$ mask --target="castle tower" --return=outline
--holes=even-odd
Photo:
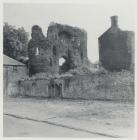
[[[52,51],[51,51],[53,46],[51,42],[43,35],[42,30],[39,26],[36,25],[32,27],[32,31],[31,36],[32,37],[28,44],[29,63],[29,69],[30,75],[32,75],[38,73],[46,73],[53,74],[54,72],[54,70],[53,65],[54,67],[53,56]]]
[[[40,27],[36,25],[32,27],[31,39],[28,44],[29,64],[30,75],[32,75],[38,73],[42,73],[55,74],[64,73],[70,70],[71,69],[79,67],[83,64],[86,59],[87,61],[87,32],[82,29],[78,29],[80,28],[54,23],[53,23],[48,27],[47,36],[47,37],[44,36]],[[64,63],[60,66],[60,60],[61,60],[64,59]]]
[[[112,16],[111,19],[111,27],[104,33],[98,38],[99,46],[99,60],[103,67],[108,70],[111,71],[120,71],[123,69],[130,70],[132,67],[134,63],[134,32],[130,31],[122,31],[118,26],[118,16]]]

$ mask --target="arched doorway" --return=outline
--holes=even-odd
[[[62,87],[62,83],[58,83],[54,82],[53,83],[49,83],[48,87],[49,97],[50,98],[57,98],[55,97],[59,98],[57,97],[62,98],[62,91],[63,91]]]
[[[60,97],[61,99],[62,95],[62,84],[61,83],[59,84],[56,83],[55,86],[55,95],[56,97]]]

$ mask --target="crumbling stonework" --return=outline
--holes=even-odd
[[[50,74],[62,73],[74,68],[81,66],[87,59],[87,34],[84,30],[74,27],[59,24],[53,23],[48,27],[47,38],[44,36],[40,27],[36,25],[32,27],[32,35],[31,33],[32,38],[29,42],[28,47],[29,60],[29,64],[30,74],[34,74],[42,72],[52,73]],[[65,59],[65,63],[60,67],[59,65],[59,61],[60,57]]]
[[[40,27],[38,26],[33,26],[32,29],[32,35],[31,33],[32,38],[29,42],[28,46],[29,62],[29,70],[30,74],[33,74],[41,72],[48,72],[53,73],[53,63],[52,65],[53,61],[53,57],[52,57],[53,55],[51,49],[52,51],[52,43],[44,36]]]
[[[134,57],[133,53],[134,43],[134,33],[127,31],[121,31],[118,27],[117,23],[117,19],[113,16],[112,24],[113,26],[102,35],[99,39],[99,59],[102,64],[103,68],[102,67],[94,69],[92,67],[90,70],[90,62],[87,57],[87,34],[84,30],[74,27],[59,24],[55,23],[51,23],[48,28],[47,37],[44,36],[40,27],[36,25],[32,27],[32,37],[28,45],[29,62],[29,66],[30,74],[33,77],[28,77],[19,81],[19,94],[21,95],[49,97],[72,98],[79,99],[77,98],[86,99],[96,99],[111,100],[134,101],[134,90],[133,73],[129,72],[113,73],[103,70],[106,69],[110,71],[120,71],[123,69],[129,69],[133,63]],[[65,58],[65,62],[60,67],[59,62],[61,58]]]
[[[48,77],[37,78],[33,78],[21,80],[19,84],[19,91],[20,95],[25,96],[31,96],[57,98],[57,97],[61,98],[82,99],[86,99],[97,100],[95,99],[103,100],[124,101],[134,101],[134,78],[133,74],[128,71],[123,71],[121,72],[112,72],[114,73],[108,72],[101,72],[93,74],[85,75],[63,75],[63,74],[58,77],[46,78]]]
[[[118,26],[117,20],[117,16],[113,16],[112,18],[111,16],[111,28],[108,29],[104,34],[99,37],[99,59],[103,67],[108,70],[113,71],[120,71],[123,69],[124,69],[128,70],[133,69],[134,63],[134,32],[130,31],[122,31]]]

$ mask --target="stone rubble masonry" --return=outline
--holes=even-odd
[[[82,65],[88,59],[87,56],[87,34],[85,30],[74,27],[59,24],[55,23],[51,23],[48,28],[47,35],[47,37],[44,36],[40,27],[36,25],[32,27],[31,40],[30,40],[28,45],[29,63],[29,67],[30,75],[32,75],[38,73],[45,72],[51,74],[56,74],[61,72],[62,73],[67,71],[70,69],[76,68]],[[65,59],[65,63],[64,63],[61,68],[59,65],[59,61],[60,57]]]
[[[112,73],[110,72],[86,75],[67,75],[61,76],[57,78],[53,77],[54,78],[32,78],[24,80],[21,80],[19,85],[19,89],[18,89],[21,96],[27,96],[44,97],[58,98],[57,97],[63,98],[78,99],[82,99],[97,100],[95,99],[102,100],[125,101],[129,101],[133,102],[134,100],[134,76],[128,71],[121,71],[123,72]]]
[[[111,19],[111,27],[104,33],[98,38],[99,42],[99,60],[103,67],[108,70],[111,71],[120,71],[123,69],[129,70],[133,70],[134,68],[134,49],[135,45],[134,40],[134,32],[132,31],[122,31],[118,26],[118,17],[116,16],[112,16]]]
[[[101,68],[97,68],[97,72],[95,73],[91,70],[89,71],[88,67],[90,66],[89,61],[87,57],[87,34],[85,30],[70,26],[53,23],[50,24],[47,31],[47,37],[44,36],[40,27],[36,25],[32,27],[32,37],[28,44],[29,64],[29,72],[32,77],[28,77],[28,79],[21,80],[18,84],[18,91],[19,95],[24,96],[33,96],[52,97],[83,99],[92,99],[111,100],[134,101],[134,75],[131,71],[127,71],[123,72],[123,68],[129,70],[134,64],[134,33],[130,31],[123,31],[118,28],[117,17],[113,16],[112,18],[112,27],[106,31],[103,35],[99,37],[99,58],[100,62],[105,69],[107,69],[105,73],[102,73]],[[67,61],[60,67],[59,64],[59,58],[63,58]],[[121,73],[117,72],[108,72],[111,71],[121,71]],[[98,73],[100,70],[100,74]],[[45,78],[41,78],[45,76]]]

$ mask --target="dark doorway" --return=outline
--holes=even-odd
[[[62,97],[62,84],[57,85],[59,84],[55,84],[55,96],[58,97]]]
[[[62,96],[62,84],[61,83],[59,84],[52,84],[48,86],[49,97],[52,98],[59,98],[57,97],[61,98]]]
[[[49,98],[53,97],[54,95],[54,84],[50,84],[48,87]]]

